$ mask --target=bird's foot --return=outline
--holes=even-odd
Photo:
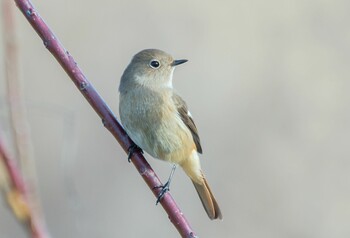
[[[157,198],[156,205],[161,201],[164,196],[170,189],[170,184],[175,171],[177,166],[176,164],[173,164],[171,172],[167,181],[164,185],[154,187],[153,189],[156,189],[161,188],[161,190]]]
[[[131,158],[133,154],[133,153],[137,152],[141,152],[143,155],[143,150],[135,144],[132,144],[128,149],[128,160],[129,164],[131,162]]]
[[[156,205],[158,205],[158,204],[162,199],[166,193],[170,190],[170,182],[168,181],[163,185],[154,187],[153,189],[157,189],[161,188],[161,190],[158,196],[156,201]]]

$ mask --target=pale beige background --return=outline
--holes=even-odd
[[[121,74],[133,54],[144,48],[158,48],[170,52],[177,58],[186,58],[190,61],[177,69],[174,76],[174,85],[189,104],[199,130],[204,150],[202,161],[203,167],[224,214],[224,222],[209,221],[192,185],[181,170],[177,171],[171,189],[172,194],[200,237],[279,238],[283,237],[314,238],[350,238],[350,93],[350,2],[346,0],[302,1],[202,1],[198,0],[164,1],[86,1],[82,0],[34,1],[37,9],[78,63],[89,79],[117,115],[118,109],[117,88]],[[178,234],[161,207],[155,205],[155,199],[108,131],[104,129],[100,120],[44,46],[23,16],[16,11],[20,52],[21,72],[34,146],[41,196],[48,225],[53,237],[71,238],[76,237],[163,237],[176,238]],[[1,201],[0,238],[21,238],[26,236]],[[2,62],[0,80],[0,109],[1,126],[9,137],[7,108],[4,91],[4,75]],[[171,166],[149,158],[150,162],[163,181],[168,177]]]

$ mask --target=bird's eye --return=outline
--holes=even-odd
[[[156,69],[160,67],[160,62],[158,60],[154,59],[152,59],[149,64],[150,67]]]

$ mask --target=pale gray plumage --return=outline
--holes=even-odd
[[[174,67],[187,61],[188,60],[174,60],[172,56],[160,50],[154,49],[148,49],[142,51],[135,55],[130,63],[125,70],[122,76],[119,88],[120,96],[119,108],[121,121],[126,131],[131,138],[138,146],[151,155],[156,158],[180,165],[191,179],[198,193],[204,207],[210,219],[222,219],[222,215],[219,207],[213,195],[201,170],[198,154],[202,152],[200,141],[197,129],[184,101],[179,95],[174,92],[172,82]]]

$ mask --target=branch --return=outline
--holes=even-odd
[[[28,199],[27,188],[19,170],[14,160],[6,149],[5,145],[0,134],[0,159],[3,163],[8,174],[9,179],[11,183],[9,191],[7,191],[7,200],[11,208],[17,219],[23,223],[28,226],[31,231],[33,238],[47,238],[48,236],[42,222],[34,213],[29,204]]]
[[[37,188],[37,178],[36,174],[35,161],[33,158],[33,153],[26,112],[23,99],[23,95],[18,70],[18,47],[16,35],[16,26],[13,13],[14,6],[12,0],[3,0],[2,3],[3,21],[4,55],[3,55],[5,63],[5,79],[7,87],[6,91],[10,118],[10,123],[16,151],[15,156],[18,160],[21,168],[22,173],[28,189],[27,194],[27,198],[33,211],[37,216],[41,215],[41,208]]]
[[[61,65],[74,83],[102,120],[103,125],[107,128],[119,143],[126,153],[133,143],[115,117],[109,108],[90,83],[86,78],[81,70],[77,65],[73,58],[69,53],[62,45],[54,34],[40,16],[39,14],[29,0],[15,0],[18,7],[35,30],[43,41],[44,45],[52,54]],[[160,203],[168,214],[170,220],[176,228],[182,237],[190,238],[196,236],[183,214],[169,193],[166,193]],[[158,177],[141,153],[134,153],[132,161],[138,171],[155,196],[157,197],[159,190],[153,189],[154,188],[162,185],[162,184]]]
[[[31,146],[29,132],[27,124],[25,109],[23,103],[21,89],[18,74],[18,51],[15,30],[15,25],[13,13],[13,4],[11,0],[2,0],[2,10],[4,46],[5,76],[7,87],[7,94],[9,106],[9,110],[11,125],[17,157],[22,163],[22,171],[26,170],[26,179],[23,178],[23,175],[13,159],[11,159],[9,154],[6,149],[4,144],[0,137],[0,158],[3,162],[4,173],[7,178],[4,190],[7,196],[7,201],[14,214],[18,221],[26,225],[33,238],[44,238],[48,237],[45,226],[45,224],[39,215],[39,207],[38,196],[36,196],[36,182],[34,160],[31,160]]]

